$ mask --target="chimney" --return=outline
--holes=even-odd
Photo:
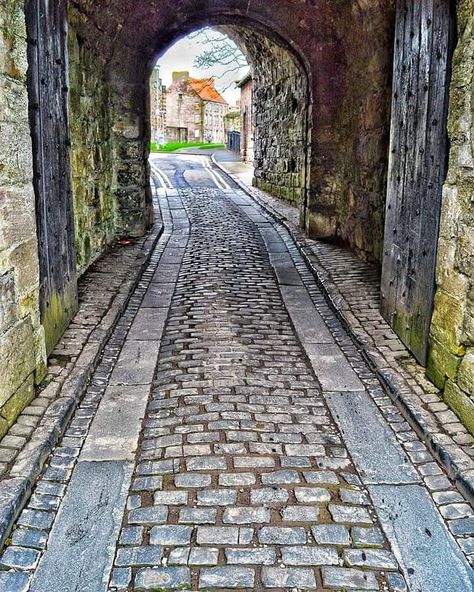
[[[189,71],[177,71],[172,73],[172,82],[174,83],[183,82],[187,82],[189,79]]]

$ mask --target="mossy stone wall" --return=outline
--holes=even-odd
[[[2,3],[0,11],[0,127],[2,134],[0,145],[0,438],[4,435],[9,427],[34,395],[34,384],[44,376],[46,359],[43,329],[40,324],[39,303],[39,276],[34,195],[32,183],[32,153],[28,113],[27,72],[27,43],[24,8],[24,2],[20,0],[9,0]]]
[[[474,14],[471,0],[458,0],[456,4],[457,14],[458,41],[453,58],[448,121],[448,132],[451,145],[447,178],[443,192],[437,267],[437,286],[430,338],[430,348],[427,374],[444,392],[445,400],[459,416],[465,425],[474,433]]]
[[[83,272],[104,250],[114,237],[116,229],[116,202],[114,194],[114,143],[112,126],[110,92],[107,69],[103,63],[95,58],[84,46],[83,39],[70,27],[69,32],[70,130],[72,146],[71,157],[75,229],[75,242],[78,272]]]

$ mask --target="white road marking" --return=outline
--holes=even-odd
[[[159,169],[152,163],[150,163],[151,170],[154,172],[159,179],[163,187],[163,188],[168,189],[175,189],[174,188],[167,174],[163,171]]]
[[[206,157],[202,156],[201,161],[204,167],[209,173],[214,182],[218,188],[225,191],[231,189],[230,185],[225,181],[218,171],[215,170],[211,167],[210,162]]]

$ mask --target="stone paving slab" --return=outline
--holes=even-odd
[[[420,482],[420,477],[390,428],[367,392],[339,392],[335,393],[326,393],[325,397],[347,445],[359,469],[362,481],[367,485],[380,483],[391,484],[411,484]]]
[[[77,465],[49,538],[48,551],[41,560],[31,583],[30,592],[76,592],[101,592],[107,590],[108,576],[122,520],[122,508],[124,507],[133,469],[132,463],[116,462],[81,462]]]
[[[110,385],[126,385],[151,384],[153,376],[159,349],[159,341],[137,340],[130,340],[125,345],[122,350],[118,361],[115,367],[110,380]]]
[[[425,489],[417,485],[370,485],[369,490],[376,506],[382,525],[390,540],[394,553],[407,568],[410,591],[423,590],[431,592],[466,592],[474,590],[474,572],[466,563],[463,554],[443,523],[436,516],[437,512],[429,495]]]
[[[329,343],[309,343],[305,342],[305,349],[307,354],[310,359],[316,374],[324,391],[348,391],[348,392],[365,390],[364,386],[342,352],[338,345]]]
[[[308,309],[293,306],[291,301],[287,302],[284,294],[285,304],[289,312],[294,326],[302,343],[307,344],[327,344],[336,345],[335,341],[320,314],[315,311],[312,314],[308,323]],[[289,286],[282,286],[283,289]],[[353,381],[354,377],[350,380]]]
[[[145,341],[159,341],[164,327],[167,315],[167,309],[163,308],[147,308],[144,305],[138,312],[130,329],[128,337],[130,340]]]
[[[128,386],[109,386],[106,390],[90,428],[89,433],[79,458],[80,461],[108,461],[119,460],[134,461],[141,425],[141,421],[144,416],[150,389],[149,385]]]

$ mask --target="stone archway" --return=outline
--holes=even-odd
[[[71,70],[82,86],[79,95],[88,95],[89,101],[71,101],[73,140],[78,161],[85,162],[84,152],[99,151],[107,173],[100,177],[86,166],[75,176],[78,186],[91,186],[91,175],[108,210],[103,217],[116,220],[116,231],[133,235],[142,233],[151,221],[148,195],[146,90],[150,64],[155,56],[179,37],[204,25],[230,26],[234,31],[249,31],[290,52],[305,72],[308,80],[308,126],[311,130],[311,161],[306,178],[307,230],[314,237],[346,243],[369,259],[380,259],[383,230],[385,179],[387,157],[393,14],[391,2],[384,0],[368,4],[359,2],[335,4],[326,0],[308,3],[285,0],[276,4],[238,0],[223,0],[219,2],[181,0],[172,4],[154,1],[133,2],[133,11],[127,2],[111,1],[106,10],[81,0],[70,6]],[[92,253],[95,241],[106,240],[109,231],[107,227],[92,232]],[[102,125],[95,125],[92,115],[96,108]],[[80,219],[77,227],[87,227],[90,217],[84,225]],[[74,82],[70,87],[74,99]]]

